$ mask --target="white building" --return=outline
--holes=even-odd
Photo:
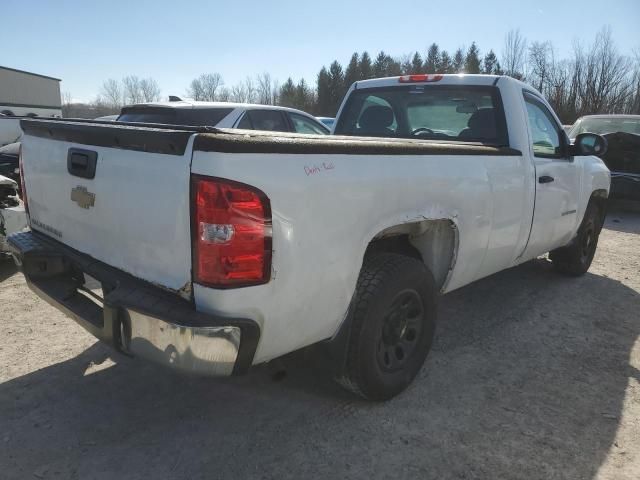
[[[60,79],[6,67],[0,66],[0,113],[7,115],[48,117],[61,116],[61,108]]]

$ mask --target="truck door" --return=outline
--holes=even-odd
[[[564,245],[571,240],[577,221],[577,202],[580,183],[580,165],[568,156],[568,140],[560,124],[544,100],[530,92],[525,91],[523,95],[526,109],[530,144],[529,153],[535,166],[535,208],[531,232],[524,257],[532,258]]]

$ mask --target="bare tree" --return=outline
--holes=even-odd
[[[107,79],[103,84],[99,96],[99,102],[113,109],[118,109],[122,107],[124,101],[123,90],[120,82],[114,79]]]
[[[63,91],[61,95],[61,102],[62,116],[65,117],[70,117],[72,108],[71,107],[72,101],[72,97],[71,92],[67,91]]]
[[[191,98],[196,101],[200,101],[204,100],[204,90],[200,78],[197,78],[192,80],[187,90],[187,96]]]
[[[630,90],[631,91],[627,105],[625,109],[625,113],[632,114],[640,114],[640,48],[634,50],[633,71]]]
[[[124,95],[126,103],[131,104],[135,104],[143,102],[143,98],[141,86],[141,80],[136,76],[132,75],[130,76],[124,77],[122,81],[124,89]]]
[[[585,56],[586,63],[580,96],[583,105],[589,109],[591,113],[612,113],[622,109],[630,88],[629,75],[631,71],[631,62],[617,51],[612,39],[610,28],[605,28],[597,34],[595,42]]]
[[[189,87],[187,90],[187,95],[197,101],[217,101],[217,92],[224,84],[222,77],[219,73],[209,73],[207,74],[202,74],[191,82]]]
[[[245,80],[243,88],[244,88],[245,99],[244,102],[247,103],[255,103],[256,101],[257,92],[252,79],[248,76]]]
[[[544,93],[548,86],[551,79],[552,71],[554,67],[553,56],[553,49],[550,42],[533,42],[528,50],[528,59],[529,69],[528,82],[532,84],[537,90]]]
[[[206,74],[202,76],[202,80],[205,96],[208,101],[216,101],[216,94],[218,90],[224,83],[222,77],[219,73],[214,73],[210,74]]]
[[[219,90],[217,94],[217,101],[224,102],[229,102],[231,97],[231,93],[229,89],[223,86]]]
[[[518,29],[514,30],[510,30],[505,37],[504,46],[502,53],[502,66],[506,74],[519,79],[524,78],[524,69],[526,58],[526,46],[527,42]]]
[[[230,94],[230,98],[232,102],[239,103],[246,103],[246,90],[243,82],[235,85],[231,89]]]
[[[140,88],[140,92],[143,102],[155,102],[160,100],[160,96],[161,92],[157,82],[152,78],[141,79],[139,84]]]
[[[278,105],[279,100],[280,84],[278,80],[273,81],[271,97],[272,95],[272,104],[274,105]]]
[[[260,75],[257,75],[256,79],[257,81],[257,99],[258,103],[262,104],[271,105],[275,104],[274,92],[272,84],[272,80],[270,74],[266,72]]]

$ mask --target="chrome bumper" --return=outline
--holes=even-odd
[[[192,304],[176,295],[149,284],[73,250],[39,233],[23,232],[8,236],[7,242],[14,259],[24,274],[30,288],[49,303],[64,312],[93,335],[125,353],[152,361],[183,372],[215,376],[222,376],[244,373],[251,365],[259,337],[259,329],[256,323],[246,319],[220,317],[195,311]],[[103,295],[98,295],[87,285],[87,275],[98,282]]]
[[[129,325],[130,331],[122,341],[124,350],[142,358],[186,372],[209,375],[232,375],[239,352],[241,336],[241,328],[232,326],[187,327],[170,323],[133,310],[125,309],[125,317]]]

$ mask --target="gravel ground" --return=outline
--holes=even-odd
[[[370,404],[352,398],[318,373],[313,361],[300,352],[285,359],[288,374],[279,381],[268,367],[257,368],[245,377],[217,380],[181,377],[158,368],[114,354],[70,320],[31,293],[11,263],[0,264],[0,479],[97,479],[332,478],[585,479],[639,479],[640,470],[640,214],[618,208],[610,212],[591,271],[579,279],[558,276],[544,258],[485,279],[442,298],[436,344],[422,372],[408,391],[385,404]]]

